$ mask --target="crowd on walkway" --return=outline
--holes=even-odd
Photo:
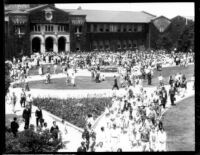
[[[88,115],[88,117],[82,137],[82,141],[79,148],[77,148],[77,152],[90,152],[121,151],[125,150],[134,151],[167,151],[166,142],[167,136],[162,123],[161,118],[169,97],[172,107],[173,105],[177,95],[181,95],[183,98],[187,91],[187,80],[184,74],[179,73],[169,76],[169,82],[170,88],[168,92],[163,82],[162,75],[158,76],[159,86],[150,94],[143,88],[142,79],[147,77],[149,86],[151,83],[151,78],[153,75],[153,69],[157,68],[158,70],[162,69],[162,65],[167,63],[187,66],[188,63],[194,61],[194,53],[172,53],[168,54],[163,51],[152,51],[151,53],[135,51],[137,52],[113,53],[92,53],[66,54],[62,53],[58,54],[53,53],[43,54],[35,54],[30,57],[32,58],[24,57],[20,60],[13,59],[11,72],[11,76],[15,79],[17,76],[25,85],[21,90],[20,101],[21,107],[24,108],[22,115],[24,122],[24,130],[30,128],[30,119],[32,112],[32,103],[33,101],[28,84],[25,80],[29,75],[29,70],[35,66],[39,66],[39,74],[44,75],[42,67],[45,63],[53,63],[55,69],[57,65],[63,65],[63,72],[66,73],[66,84],[72,83],[74,87],[76,86],[75,79],[75,75],[77,67],[82,68],[89,68],[89,66],[96,66],[94,70],[91,71],[91,76],[97,83],[106,79],[101,75],[100,68],[103,65],[114,65],[118,66],[118,72],[120,76],[120,87],[124,87],[127,93],[122,96],[114,96],[112,100],[112,106],[106,108],[106,116],[105,125],[100,128],[98,132],[94,132],[92,126],[94,125],[94,121],[91,115]],[[68,133],[67,126],[63,120],[63,127],[57,127],[55,120],[51,128],[47,128],[47,124],[43,116],[41,107],[40,107],[35,111],[36,121],[36,127],[34,130],[39,133],[49,130],[53,139],[57,139],[65,137]],[[15,109],[17,98],[16,94],[10,90],[6,99],[13,107],[13,113],[16,113]],[[19,125],[17,125],[17,120],[15,117],[10,126],[14,136],[17,136]],[[47,69],[46,77],[46,82],[50,84],[50,69]],[[115,75],[113,89],[120,89]],[[73,69],[73,71],[69,73],[69,69]]]
[[[96,133],[92,127],[94,122],[94,121],[91,115],[89,115],[85,129],[82,135],[82,139],[81,146],[76,150],[79,152],[88,152],[127,151],[167,151],[166,140],[167,140],[167,136],[162,123],[161,118],[164,111],[165,111],[167,102],[170,102],[171,106],[175,106],[176,96],[184,97],[186,93],[187,89],[187,85],[186,76],[178,74],[173,77],[173,79],[171,75],[169,81],[170,88],[167,92],[166,85],[165,87],[161,82],[155,91],[149,94],[138,82],[134,86],[130,85],[126,87],[126,93],[123,97],[119,96],[114,96],[112,100],[112,105],[107,107],[106,108],[106,116],[105,123]]]

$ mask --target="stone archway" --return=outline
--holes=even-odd
[[[38,52],[42,52],[40,51],[41,47],[41,39],[38,37],[34,37],[32,40],[32,52],[35,52],[33,53]]]
[[[58,52],[65,51],[66,51],[65,46],[66,42],[66,38],[64,37],[60,37],[58,40]]]
[[[53,51],[54,40],[53,37],[47,37],[45,40],[45,49],[47,52],[52,51]]]

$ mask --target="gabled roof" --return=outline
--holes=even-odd
[[[10,13],[19,14],[26,14],[26,12],[21,10],[15,10],[7,12],[10,14]]]
[[[153,21],[158,19],[163,18],[169,21],[172,21],[166,17],[162,15],[161,16],[154,18]]]
[[[69,12],[72,15],[86,15],[86,21],[89,22],[98,22],[121,23],[149,23],[153,18],[154,20],[155,16],[145,12],[141,12],[123,11],[117,11],[99,10],[85,10],[67,9],[63,11]]]

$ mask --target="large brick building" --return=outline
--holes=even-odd
[[[157,17],[146,12],[116,11],[85,10],[80,8],[76,10],[64,9],[59,9],[50,4],[40,5],[31,5],[5,5],[5,56],[7,57],[16,56],[20,54],[29,54],[33,52],[45,52],[52,51],[56,52],[65,51],[72,51],[74,52],[78,50],[84,51],[99,50],[133,50],[136,48],[149,48],[149,41],[150,23]]]

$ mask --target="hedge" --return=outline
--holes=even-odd
[[[106,106],[111,104],[111,98],[83,98],[79,99],[73,98],[64,99],[50,98],[34,98],[33,100],[33,104],[36,106],[42,106],[42,108],[59,117],[81,128],[84,128],[86,121],[85,123],[85,118],[86,118],[88,114],[92,114],[94,118],[95,119],[102,114],[105,110],[105,108]]]

